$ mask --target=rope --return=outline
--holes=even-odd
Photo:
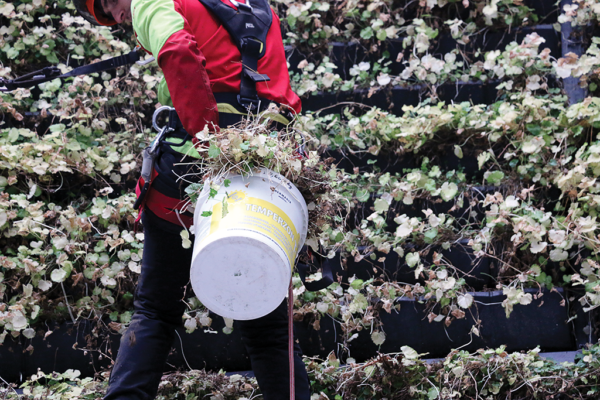
[[[294,358],[294,349],[293,326],[293,306],[294,300],[292,283],[290,282],[288,294],[288,344],[289,366],[290,397],[290,400],[295,400]]]

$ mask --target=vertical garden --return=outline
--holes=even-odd
[[[227,169],[245,173],[264,165],[293,180],[306,197],[311,216],[307,246],[320,255],[306,281],[314,281],[330,270],[335,282],[323,290],[308,291],[298,276],[293,277],[296,334],[305,354],[315,399],[598,398],[600,368],[599,321],[600,295],[600,162],[599,31],[600,3],[595,0],[374,0],[317,1],[271,0],[271,5],[280,17],[293,89],[303,98],[303,112],[286,132],[269,132],[257,119],[218,134],[201,133],[209,144],[202,166],[207,176]],[[135,229],[134,188],[141,168],[141,153],[156,134],[151,125],[161,73],[155,62],[0,93],[0,370],[2,398],[94,399],[102,396],[121,336],[132,317],[133,295],[142,260],[143,228]],[[17,0],[0,2],[0,78],[14,78],[53,64],[63,70],[130,52],[136,44],[128,27],[94,27],[77,15],[69,0]],[[189,292],[186,310],[159,393],[165,399],[249,399],[260,394],[254,379],[222,372],[251,369],[234,323],[211,313]],[[538,353],[582,350],[573,363],[560,364],[541,358]],[[308,157],[298,159],[295,148],[302,144]],[[190,246],[189,234],[183,231],[182,246]]]

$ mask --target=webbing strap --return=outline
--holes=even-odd
[[[154,189],[152,189],[147,192],[145,206],[161,218],[179,226],[184,224],[185,228],[189,228],[193,223],[193,215],[186,212],[181,212],[181,208],[185,205],[186,201],[167,196]]]
[[[271,81],[267,75],[258,73],[258,60],[263,44],[256,40],[248,38],[242,41],[242,48],[241,52],[242,58],[242,72],[240,88],[240,94],[237,102],[245,108],[257,113],[261,104],[257,94],[256,83],[260,82]]]
[[[193,214],[181,211],[182,207],[186,204],[186,201],[171,197],[161,193],[152,184],[158,175],[157,171],[153,169],[151,181],[147,185],[143,178],[139,178],[136,188],[136,194],[139,202],[138,217],[136,220],[136,226],[143,211],[146,207],[161,218],[179,226],[183,224],[188,229],[193,223]]]
[[[62,79],[76,76],[102,72],[114,69],[123,66],[133,64],[140,60],[140,54],[137,49],[127,54],[115,57],[95,63],[75,68],[69,72],[61,75],[59,68],[54,66],[45,68],[22,76],[12,80],[0,78],[0,85],[4,86],[0,91],[11,91],[20,88],[27,88],[56,79]]]
[[[252,4],[232,1],[236,8],[230,6],[219,0],[201,0],[199,1],[216,16],[228,32],[239,49],[242,57],[242,72],[240,93],[237,97],[237,102],[246,109],[256,112],[261,104],[257,94],[256,83],[270,80],[267,75],[259,73],[257,69],[258,60],[264,56],[266,49],[266,39],[272,23],[272,11],[267,0],[252,0]]]

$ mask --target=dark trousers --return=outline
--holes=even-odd
[[[146,210],[143,217],[145,239],[141,273],[134,299],[135,312],[129,327],[123,336],[117,358],[111,374],[105,400],[122,399],[152,399],[157,395],[157,390],[174,337],[174,328],[182,323],[182,316],[186,305],[182,302],[188,281],[193,249],[182,249],[180,234],[161,228],[165,222]],[[280,400],[289,398],[289,377],[287,301],[282,304],[270,314],[255,320],[235,322],[234,329],[240,329],[243,341],[249,354],[253,370],[265,400]],[[299,345],[295,344],[294,357],[296,400],[310,400],[310,389],[307,373],[301,358]]]

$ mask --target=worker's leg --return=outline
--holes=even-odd
[[[143,222],[145,239],[141,274],[136,290],[134,301],[135,312],[128,329],[122,338],[118,356],[110,377],[106,400],[121,399],[151,399],[155,397],[169,351],[173,342],[175,326],[181,323],[185,305],[182,301],[186,284],[189,280],[189,269],[193,249],[183,249],[180,235],[160,228],[161,219],[144,211]]]
[[[287,300],[284,300],[280,306],[268,315],[255,320],[245,321],[236,321],[234,327],[240,327],[242,339],[245,344],[251,360],[253,371],[258,381],[264,400],[278,400],[289,399],[289,373]],[[297,400],[310,400],[310,388],[307,374],[299,345],[295,343],[294,349],[295,391]]]

